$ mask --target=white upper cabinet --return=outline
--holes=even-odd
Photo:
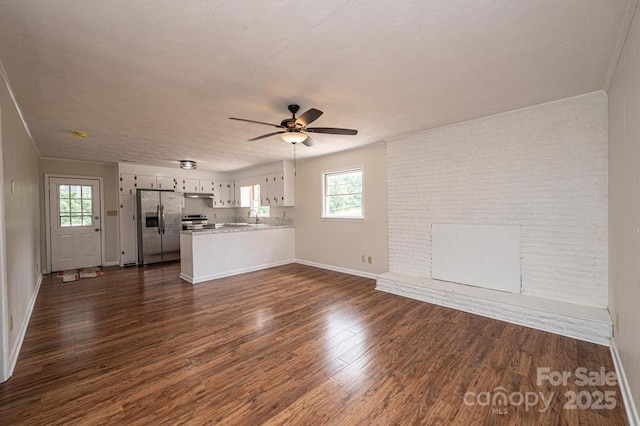
[[[136,195],[136,189],[167,190],[177,190],[177,180],[172,177],[160,176],[142,175],[126,173],[120,173],[120,194],[125,195]]]
[[[182,179],[181,192],[190,193],[199,193],[203,192],[201,189],[200,180],[198,179]]]
[[[126,174],[122,173],[124,174],[120,174],[120,195],[136,195],[136,188],[135,175],[131,174]]]
[[[204,193],[211,194],[215,194],[215,187],[216,183],[215,181],[210,179],[208,180],[202,180],[201,178],[200,183],[201,191]]]
[[[210,179],[182,179],[179,185],[179,191],[187,193],[200,193],[213,194],[215,190],[215,182]]]
[[[220,208],[235,207],[236,204],[235,199],[234,186],[234,182],[226,181],[216,181],[215,184],[213,193],[214,197],[212,204],[213,208]]]
[[[276,206],[294,206],[294,173],[292,164],[288,162],[283,162],[283,171],[269,174],[261,176],[258,180],[260,188],[261,205]]]
[[[268,184],[268,194],[269,204],[272,206],[283,206],[285,201],[284,192],[284,178],[283,173],[275,173],[267,176]]]
[[[157,189],[156,176],[144,175],[136,175],[135,177],[136,181],[136,185],[137,189]]]
[[[177,184],[177,183],[176,179],[172,177],[158,176],[156,178],[156,189],[163,190],[176,190]]]

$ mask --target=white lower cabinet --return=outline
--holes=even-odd
[[[180,236],[181,262],[181,278],[193,284],[218,278],[290,263],[294,262],[295,254],[295,228],[279,228],[277,229],[254,230],[242,232],[213,233],[201,232],[183,232]]]

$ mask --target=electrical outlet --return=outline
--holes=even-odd
[[[216,219],[217,219],[217,213],[214,213],[213,218]]]
[[[15,181],[13,180],[11,180],[11,194],[15,194]]]
[[[285,211],[283,211],[283,217],[282,215],[283,219],[286,218],[287,214],[287,212]]]
[[[372,264],[372,256],[368,256],[367,261],[368,264]]]
[[[366,263],[366,257],[365,255],[361,255],[361,263]]]

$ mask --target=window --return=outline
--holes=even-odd
[[[62,184],[58,186],[58,210],[60,223],[60,227],[68,227],[93,226],[93,213],[92,186],[88,185],[66,185]]]
[[[252,210],[256,211],[259,217],[270,217],[270,206],[261,206],[260,203],[261,199],[260,194],[260,185],[253,185],[249,186],[241,186],[241,207],[248,207]]]
[[[358,168],[343,171],[323,173],[323,218],[329,218],[358,219],[364,219],[363,204],[363,168]]]

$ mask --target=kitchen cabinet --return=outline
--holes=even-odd
[[[194,284],[214,279],[291,263],[295,260],[295,228],[281,228],[279,229],[249,230],[245,232],[212,233],[192,231],[180,232],[181,267],[180,278]]]
[[[213,194],[215,189],[215,182],[212,180],[186,179],[182,179],[181,192],[192,193],[200,193]]]
[[[120,174],[120,195],[136,195],[136,183],[134,174],[128,174],[122,173],[124,174]]]
[[[136,210],[136,195],[120,195],[120,202],[119,228],[120,234],[120,266],[137,263],[137,233]]]
[[[120,194],[125,195],[136,195],[136,189],[147,189],[170,190],[177,190],[177,180],[172,177],[162,176],[140,175],[125,173],[120,173]]]
[[[183,179],[182,182],[182,192],[191,193],[200,193],[202,192],[199,179]]]
[[[156,179],[156,183],[157,189],[162,190],[175,190],[177,185],[177,181],[174,177],[157,176]]]
[[[156,176],[144,175],[135,175],[136,187],[138,189],[157,189]]]
[[[260,185],[261,205],[270,206],[279,206],[292,205],[290,204],[286,204],[285,189],[285,181],[283,173],[272,173],[264,176]]]
[[[233,182],[221,181],[216,184],[216,191],[214,191],[214,207],[235,207],[235,195],[233,186]]]
[[[215,192],[215,187],[216,183],[212,180],[204,180],[200,179],[200,184],[202,192],[210,194],[214,194]]]
[[[284,205],[284,177],[282,173],[276,173],[267,176],[268,180],[268,191],[269,201],[271,206],[280,206]]]

